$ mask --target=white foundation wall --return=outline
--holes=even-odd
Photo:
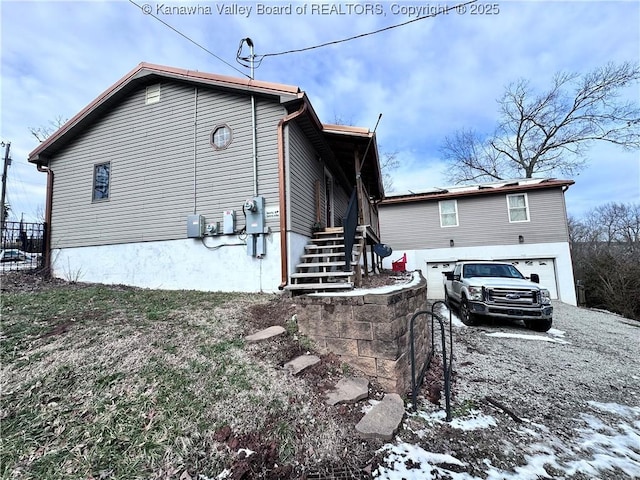
[[[119,284],[156,289],[243,292],[277,292],[280,284],[280,233],[266,235],[266,255],[261,259],[247,256],[247,245],[220,246],[224,244],[239,244],[243,241],[235,236],[207,237],[203,239],[205,245],[198,239],[189,239],[56,249],[52,249],[52,269],[55,277],[73,281],[109,284]]]
[[[310,237],[305,236],[294,232],[289,232],[288,237],[289,241],[288,246],[288,274],[290,275],[296,272],[296,265],[301,264],[301,257],[305,252],[304,247],[310,242]]]
[[[426,271],[427,263],[439,262],[443,263],[448,262],[452,263],[459,259],[494,260],[554,259],[558,299],[565,303],[577,305],[570,250],[568,242],[553,243],[526,244],[520,245],[500,245],[469,247],[456,247],[432,249],[406,250],[394,250],[391,256],[387,257],[383,260],[383,268],[390,270],[392,261],[398,260],[405,252],[407,256],[407,263],[406,267],[407,271],[417,270]],[[426,295],[429,295],[428,286]]]

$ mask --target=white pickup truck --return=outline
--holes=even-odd
[[[458,261],[453,271],[443,272],[444,278],[445,301],[449,304],[454,303],[459,307],[461,319],[466,325],[476,325],[482,316],[519,320],[523,320],[527,328],[543,332],[551,329],[553,311],[549,291],[538,284],[539,278],[534,274],[529,281],[510,263],[487,261]]]

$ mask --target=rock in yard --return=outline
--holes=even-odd
[[[335,405],[339,403],[355,403],[363,399],[368,397],[368,393],[369,381],[364,378],[344,378],[337,383],[335,390],[328,393],[326,402],[330,405]]]
[[[382,401],[375,405],[360,421],[356,426],[356,430],[362,438],[377,438],[388,441],[392,439],[401,422],[405,412],[404,403],[401,397],[397,394],[386,394]]]
[[[288,362],[284,365],[285,369],[289,370],[294,376],[309,367],[315,365],[321,361],[320,358],[314,355],[302,355]]]
[[[245,337],[246,342],[256,342],[268,339],[282,334],[286,331],[284,327],[280,326],[272,326],[263,330],[251,335]]]

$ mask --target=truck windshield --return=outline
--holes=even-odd
[[[493,277],[514,278],[523,279],[523,276],[514,266],[506,264],[486,264],[465,264],[463,268],[463,275],[465,278],[478,277]]]

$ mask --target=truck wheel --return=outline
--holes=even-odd
[[[461,320],[465,325],[470,326],[474,326],[478,324],[476,316],[470,312],[468,301],[466,298],[463,298],[460,304],[460,312]]]
[[[524,322],[526,327],[532,330],[540,332],[546,332],[551,328],[552,324],[552,319],[547,319],[545,320],[538,320],[540,321],[532,320],[525,320]]]

